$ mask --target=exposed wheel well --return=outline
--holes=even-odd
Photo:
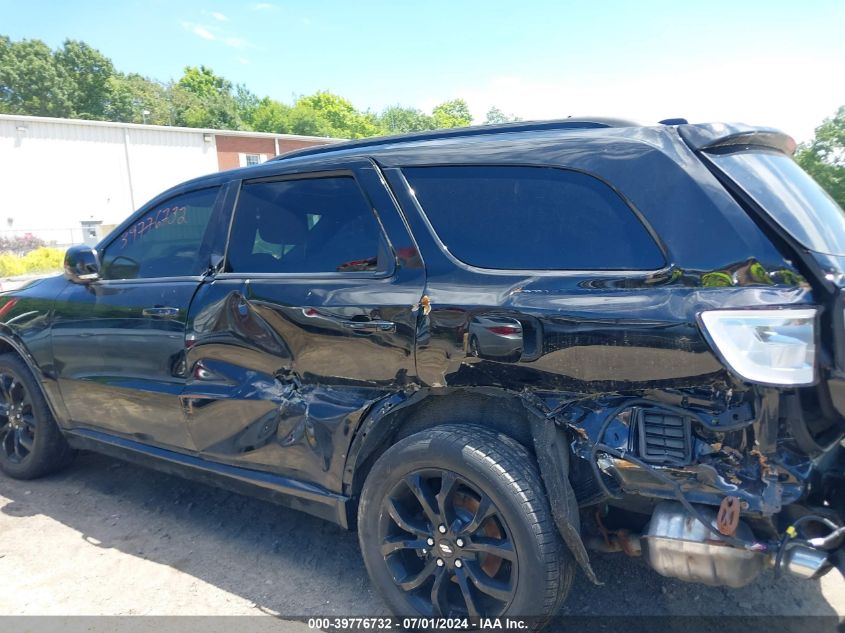
[[[432,393],[418,401],[386,415],[380,419],[366,437],[354,464],[347,465],[351,469],[351,486],[347,478],[347,494],[357,497],[373,465],[384,451],[402,439],[420,431],[448,424],[468,424],[482,426],[506,435],[516,441],[533,454],[534,450],[528,412],[516,396],[511,394],[494,395],[469,391],[455,391],[441,394]]]

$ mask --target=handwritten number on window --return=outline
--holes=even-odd
[[[172,206],[160,209],[154,214],[150,214],[145,218],[143,218],[124,231],[120,237],[120,248],[124,248],[140,240],[143,236],[172,225],[181,225],[187,223],[187,206]]]

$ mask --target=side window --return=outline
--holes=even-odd
[[[102,255],[102,276],[107,279],[127,279],[199,275],[205,267],[205,263],[199,260],[200,249],[220,187],[214,187],[177,196],[155,207],[140,217],[107,246]]]
[[[260,273],[309,273],[375,271],[386,270],[388,260],[380,229],[370,205],[352,177],[327,177],[295,180],[285,180],[244,184],[241,190],[229,242],[228,271]]]
[[[454,256],[467,264],[497,269],[574,270],[651,270],[664,266],[664,257],[649,233],[629,206],[608,186],[594,177],[575,171],[554,168],[497,166],[456,166],[407,168],[403,171],[418,201],[440,239]]]

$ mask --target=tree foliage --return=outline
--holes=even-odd
[[[69,90],[75,116],[88,119],[100,119],[104,118],[110,95],[110,80],[114,73],[112,61],[84,42],[73,40],[66,40],[61,48],[54,54],[55,64],[63,70],[69,82]]]
[[[387,134],[398,134],[425,131],[435,129],[436,124],[433,116],[428,115],[417,109],[397,105],[386,108],[377,118],[377,122]]]
[[[41,116],[71,117],[76,114],[73,102],[74,86],[64,67],[57,63],[53,53],[48,46],[39,40],[23,40],[12,43],[8,37],[0,37],[0,112]]]
[[[450,128],[461,127],[471,125],[472,121],[472,117],[467,104],[463,99],[456,99],[444,102],[433,109],[432,114],[436,128]]]
[[[838,203],[841,207],[845,208],[845,106],[841,106],[834,116],[825,120],[815,131],[815,136],[813,140],[801,146],[796,153],[795,159]]]
[[[326,90],[299,97],[291,104],[254,94],[246,86],[236,85],[207,66],[188,66],[176,81],[163,82],[131,72],[125,73],[115,69],[111,59],[81,40],[67,40],[55,52],[40,40],[11,41],[8,37],[0,35],[0,113],[119,121],[123,122],[354,138],[386,134],[395,134],[472,125],[472,116],[465,100],[457,99],[438,104],[429,115],[417,109],[399,105],[391,106],[378,113],[358,110],[347,99]],[[514,120],[492,107],[487,122],[496,117]]]
[[[109,95],[104,114],[107,120],[135,123],[146,123],[158,125],[171,125],[175,122],[170,97],[170,87],[154,80],[134,73],[126,75],[116,72],[109,80]]]
[[[497,107],[493,106],[487,112],[484,124],[499,124],[520,121],[521,119],[515,116],[506,114]]]

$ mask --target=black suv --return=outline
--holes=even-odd
[[[267,498],[358,530],[366,567],[389,607],[397,613],[468,618],[509,614],[548,616],[557,610],[579,566],[594,582],[588,548],[641,555],[657,572],[684,580],[737,587],[750,582],[767,566],[813,578],[842,563],[842,439],[845,424],[845,214],[791,159],[794,142],[777,131],[737,125],[691,125],[679,120],[653,126],[601,119],[512,124],[351,142],[298,151],[261,165],[198,178],[157,196],[93,249],[75,246],[66,256],[66,273],[0,296],[0,467],[12,478],[37,478],[65,464],[75,448],[99,451]]]

